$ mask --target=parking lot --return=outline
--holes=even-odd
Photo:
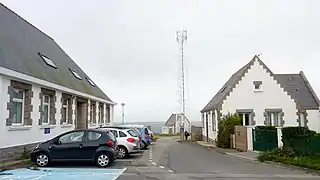
[[[60,179],[67,180],[78,179],[85,180],[89,179],[102,180],[114,180],[118,178],[122,174],[126,171],[127,167],[131,165],[135,161],[142,157],[145,151],[141,151],[141,152],[133,154],[129,157],[125,159],[118,159],[112,164],[106,168],[98,168],[94,165],[89,163],[59,163],[53,164],[53,166],[49,168],[30,168],[28,167],[24,168],[5,171],[0,173],[0,180],[13,180],[17,179],[22,180],[49,180]]]

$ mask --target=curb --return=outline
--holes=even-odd
[[[313,169],[307,168],[291,165],[280,163],[279,162],[267,161],[262,162],[258,161],[259,162],[264,164],[268,164],[278,167],[286,168],[290,169],[301,170],[307,172],[305,173],[310,173],[310,174],[319,176],[320,175],[320,171],[319,170],[315,170]]]

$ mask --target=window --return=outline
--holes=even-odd
[[[225,86],[221,91],[221,93],[223,93],[227,87]]]
[[[57,67],[53,62],[51,59],[46,56],[45,56],[40,53],[38,53],[45,63],[50,66],[54,68],[58,68]]]
[[[62,124],[67,124],[68,120],[68,100],[66,99],[63,100],[62,109],[62,115],[63,119],[62,120]]]
[[[215,113],[211,113],[212,117],[212,130],[215,131],[216,131],[216,124]]]
[[[101,105],[99,105],[98,117],[99,119],[98,120],[99,124],[103,123],[103,106]]]
[[[257,91],[262,91],[262,81],[253,81],[254,86],[254,90]]]
[[[127,136],[124,132],[120,131],[119,132],[120,137],[127,137]]]
[[[24,95],[25,91],[24,90],[14,89],[13,93],[12,106],[12,114],[13,112],[12,123],[14,125],[21,125],[23,124],[24,112]]]
[[[134,137],[138,137],[138,136],[133,130],[129,130],[127,131],[128,133],[129,134]]]
[[[270,111],[266,111],[266,117],[265,115],[266,119],[265,124],[267,126],[273,126],[278,127],[282,126],[281,117],[281,111],[272,111],[268,110]]]
[[[84,133],[83,131],[79,131],[77,132],[72,132],[64,135],[59,138],[59,142],[62,144],[72,143],[81,142],[83,139]]]
[[[101,133],[95,132],[88,132],[88,137],[86,138],[90,141],[94,141],[99,139],[102,135]]]
[[[49,124],[50,110],[50,96],[48,95],[43,95],[43,100],[42,98],[43,104],[43,111],[42,124]]]
[[[116,138],[119,137],[118,134],[119,133],[115,130],[110,130]]]
[[[239,116],[241,120],[241,125],[246,126],[252,125],[251,120],[251,113],[239,113]]]
[[[92,80],[87,77],[86,76],[86,80],[91,84],[89,85],[95,86],[95,84]]]
[[[93,120],[94,116],[94,108],[95,104],[90,104],[90,122],[91,124],[95,122]]]
[[[82,80],[81,76],[74,70],[73,70],[69,68],[69,69],[71,72],[77,79]]]
[[[113,142],[116,142],[116,139],[115,134],[110,131],[107,131],[108,134],[110,138]]]

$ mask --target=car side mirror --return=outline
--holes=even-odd
[[[56,139],[54,142],[54,144],[59,145],[61,144],[61,140],[60,142],[59,139]]]

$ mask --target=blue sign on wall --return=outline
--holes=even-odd
[[[44,128],[44,134],[50,134],[50,128]]]
[[[180,132],[184,132],[184,127],[180,127]]]

